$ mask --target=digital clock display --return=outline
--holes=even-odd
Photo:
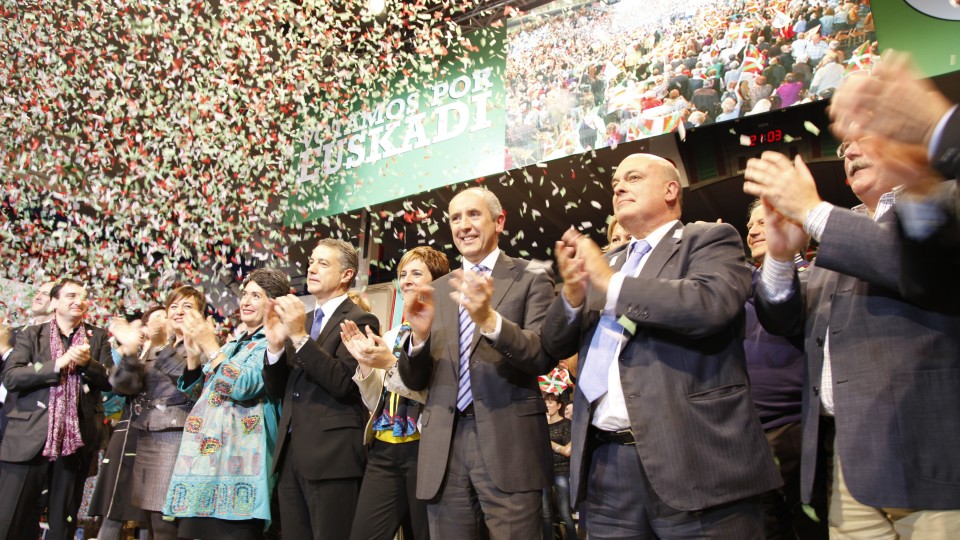
[[[774,143],[783,141],[783,133],[781,129],[772,129],[764,132],[745,134],[741,137],[749,138],[749,146],[753,147],[763,144]]]

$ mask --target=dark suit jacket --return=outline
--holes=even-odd
[[[960,193],[954,179],[945,183],[941,192],[937,194],[933,202],[939,209],[944,220],[929,237],[920,240],[912,239],[907,234],[902,234],[902,249],[900,289],[905,298],[924,307],[955,315],[960,314],[960,280],[956,279],[960,269]]]
[[[937,170],[946,178],[955,178],[960,177],[960,107],[958,107],[951,114],[946,123],[939,139],[939,144],[933,148],[933,160],[931,164]]]
[[[496,344],[483,337],[478,329],[474,332],[471,352],[470,373],[477,429],[484,463],[496,487],[504,492],[517,492],[541,489],[553,483],[552,461],[545,414],[546,408],[537,383],[537,377],[550,371],[557,363],[541,355],[540,328],[546,308],[553,297],[553,281],[549,271],[532,271],[528,261],[507,257],[502,252],[491,273],[493,288],[491,305],[502,317],[501,331]],[[459,306],[449,298],[451,276],[447,275],[433,282],[436,311],[430,337],[420,353],[412,357],[402,354],[399,363],[399,372],[404,383],[412,390],[430,389],[421,420],[422,424],[417,487],[417,498],[432,499],[440,493],[448,464],[454,430],[459,377]]]
[[[795,280],[800,292],[781,304],[772,304],[758,287],[757,310],[762,324],[769,332],[781,335],[804,335],[807,365],[803,402],[802,498],[809,502],[814,478],[822,368],[828,326],[836,423],[836,445],[850,492],[860,502],[869,506],[921,509],[960,509],[960,408],[960,319],[921,308],[903,299],[898,290],[900,241],[893,212],[885,214],[879,222],[846,209],[834,208],[826,224],[815,264]]]
[[[273,472],[279,472],[281,456],[286,452],[286,459],[294,459],[297,468],[303,476],[311,480],[362,477],[365,466],[365,453],[363,447],[363,430],[368,415],[358,388],[352,379],[358,364],[340,340],[340,322],[352,320],[362,329],[368,324],[375,333],[379,333],[379,322],[375,316],[365,311],[347,297],[327,322],[317,340],[308,340],[298,352],[288,343],[283,357],[274,365],[265,364],[263,373],[266,391],[272,399],[282,399],[282,413],[278,428],[279,437],[273,463]],[[306,331],[309,335],[313,322],[313,311],[306,316]]]
[[[750,291],[751,273],[744,260],[742,243],[735,228],[726,224],[678,224],[655,246],[637,278],[625,277],[615,311],[636,323],[636,331],[625,345],[619,359],[621,381],[637,452],[652,488],[671,507],[685,511],[697,511],[768,491],[782,484],[750,397],[743,347],[744,304]],[[543,329],[545,351],[554,358],[568,357],[579,350],[581,371],[589,361],[587,354],[605,300],[594,293],[569,325],[561,296],[549,308]],[[571,466],[571,495],[576,502],[585,499],[589,466],[588,429],[591,423],[592,407],[578,387],[575,394]],[[617,256],[616,268],[623,265],[623,248],[610,254]]]
[[[50,323],[28,327],[21,332],[3,375],[3,382],[9,392],[16,394],[16,403],[8,413],[7,431],[0,447],[0,461],[25,462],[39,455],[46,441],[49,393],[49,388],[59,382],[59,372],[54,371],[55,363],[50,360]],[[103,430],[103,410],[100,392],[111,390],[108,380],[107,367],[113,364],[107,333],[101,329],[86,324],[91,357],[89,364],[80,371],[85,388],[81,393],[79,416],[81,433],[85,448],[98,449]]]
[[[0,403],[0,442],[2,442],[3,435],[6,430],[8,410],[12,410],[15,403],[15,395],[9,392],[4,402]],[[13,352],[12,348],[15,346],[19,334],[25,327],[15,327],[11,329],[9,344],[11,348],[10,353],[11,357]],[[6,363],[0,359],[0,381],[2,381],[2,374]]]

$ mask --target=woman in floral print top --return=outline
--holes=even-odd
[[[288,294],[291,287],[287,276],[278,270],[256,270],[245,280],[240,305],[240,318],[248,330],[236,341],[217,347],[213,329],[195,314],[186,323],[187,369],[179,381],[179,389],[198,400],[185,424],[184,433],[163,513],[180,519],[180,537],[209,539],[225,538],[236,539],[261,538],[270,521],[270,499],[275,479],[270,473],[280,406],[268,398],[265,391],[261,371],[267,343],[262,330],[263,322],[274,298]],[[210,360],[201,368],[201,353]]]

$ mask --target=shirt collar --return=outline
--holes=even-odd
[[[474,268],[476,266],[485,266],[491,273],[495,264],[499,258],[501,250],[496,248],[477,264],[476,265],[465,260],[463,262],[463,269],[465,270]]]
[[[671,229],[677,224],[679,220],[673,220],[659,227],[653,231],[645,238],[642,240],[646,240],[651,247],[651,251],[656,248],[658,244]],[[634,240],[640,240],[639,238]]]
[[[874,221],[879,220],[886,212],[892,208],[905,189],[905,186],[901,185],[896,187],[892,190],[882,195],[879,199],[873,218]],[[855,212],[866,215],[868,214],[868,210],[865,204],[861,204],[850,209]]]
[[[327,301],[321,305],[318,305],[316,309],[321,310],[324,316],[324,320],[328,319],[336,310],[348,296],[344,293]]]

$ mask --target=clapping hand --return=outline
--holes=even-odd
[[[411,324],[413,345],[418,345],[424,342],[429,336],[431,327],[435,314],[435,308],[433,296],[434,288],[425,284],[412,286],[410,290],[403,295],[404,303],[405,319]]]
[[[303,301],[293,295],[286,295],[272,300],[273,308],[268,310],[264,325],[264,332],[268,342],[268,349],[273,354],[282,353],[286,339],[297,341],[305,335],[305,313]]]
[[[138,321],[132,324],[121,318],[113,318],[108,326],[109,330],[119,345],[120,353],[125,356],[133,356],[137,354],[143,342],[143,335]]]
[[[451,299],[462,306],[469,314],[481,332],[488,333],[492,331],[496,320],[495,312],[489,303],[493,293],[492,279],[488,276],[482,275],[477,272],[469,271],[465,272],[461,269],[453,272],[453,277],[449,280],[453,290],[449,294]]]
[[[56,362],[55,366],[58,371],[73,363],[78,366],[86,366],[90,360],[90,348],[89,343],[72,347],[62,355]]]
[[[205,354],[209,355],[220,349],[220,345],[217,340],[215,328],[211,320],[205,320],[196,310],[186,310],[182,322],[184,345],[188,354],[188,369],[195,369],[200,366],[200,355]]]
[[[576,241],[580,235],[571,227],[555,245],[555,253],[559,269],[563,282],[563,296],[572,307],[577,308],[582,304],[586,295],[588,280],[584,265],[584,261],[576,257]]]
[[[350,353],[361,365],[361,370],[365,375],[369,373],[370,369],[363,369],[364,366],[368,368],[389,369],[396,361],[391,349],[380,336],[377,335],[366,325],[366,334],[362,333],[354,322],[348,320],[341,324],[341,340],[347,348]]]

